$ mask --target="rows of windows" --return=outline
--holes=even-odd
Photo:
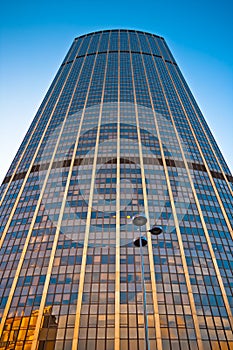
[[[117,171],[119,165],[120,179],[120,341],[123,349],[143,348],[145,335],[142,302],[140,262],[140,252],[133,244],[133,240],[139,233],[131,223],[133,215],[145,211],[145,197],[146,193],[150,222],[163,226],[164,234],[152,240],[153,261],[149,260],[148,249],[144,247],[148,323],[151,348],[156,348],[156,338],[152,279],[155,279],[161,333],[164,349],[197,349],[197,336],[193,313],[195,308],[202,338],[205,349],[231,347],[231,333],[227,310],[216,268],[213,263],[206,234],[203,228],[186,169],[177,165],[182,156],[170,115],[171,110],[187,161],[203,163],[195,141],[178,97],[178,92],[210,168],[219,172],[219,167],[196,117],[177,68],[158,57],[136,53],[114,52],[107,55],[92,55],[78,58],[71,63],[62,66],[50,88],[8,173],[12,173],[41,112],[41,117],[18,168],[19,172],[27,171],[35,154],[34,165],[49,164],[57,144],[54,161],[69,160],[65,166],[31,172],[25,184],[12,218],[1,249],[1,299],[0,310],[2,314],[6,306],[20,259],[24,257],[22,266],[16,279],[16,284],[7,317],[0,349],[12,345],[16,348],[30,348],[51,260],[51,253],[57,232],[58,236],[48,287],[39,337],[40,345],[58,349],[71,349],[76,316],[79,286],[83,276],[82,301],[80,312],[79,344],[80,348],[112,349],[114,342],[115,320],[116,259]],[[232,240],[207,172],[190,168],[192,178],[229,303],[232,306]],[[141,33],[112,31],[88,35],[75,40],[64,62],[87,53],[121,49],[162,55],[165,60],[173,60],[162,39]],[[11,183],[1,209],[2,217],[1,226],[5,227],[24,180],[19,179]],[[214,178],[228,217],[232,219],[232,203],[225,180]],[[69,186],[61,224],[58,232],[58,222],[67,181]],[[168,181],[162,162],[161,145],[164,152],[172,195],[168,192]],[[181,235],[180,240],[176,227],[171,203],[173,199]],[[74,163],[69,181],[68,177],[73,154],[80,164]],[[120,161],[117,161],[118,129],[120,141]],[[142,172],[140,161],[144,163],[145,189],[143,189]],[[90,194],[93,166],[95,170],[93,193]],[[194,307],[187,287],[190,279]],[[182,250],[183,248],[188,271],[183,267]],[[154,263],[155,275],[151,275],[150,263]],[[74,146],[78,136],[78,147],[74,155]],[[87,233],[89,237],[87,248],[84,242]],[[141,160],[138,140],[139,134],[142,156]],[[211,141],[213,136],[205,129]],[[86,264],[82,265],[85,251]],[[41,147],[35,153],[41,139]],[[169,159],[175,162],[169,166]],[[172,85],[171,76],[177,89]],[[37,207],[37,216],[33,218]]]

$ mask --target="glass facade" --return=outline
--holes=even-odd
[[[233,217],[233,178],[194,98],[180,70],[164,39],[156,35],[132,30],[107,30],[84,35],[75,39],[41,105],[2,183],[0,191],[1,236],[0,245],[1,282],[0,289],[0,349],[65,350],[144,350],[145,331],[144,316],[146,312],[150,348],[154,350],[168,349],[233,350],[233,276],[232,231]],[[148,219],[146,226],[142,228],[149,244],[143,248],[145,275],[146,311],[143,307],[143,301],[140,250],[132,243],[139,234],[138,228],[132,224],[133,215],[144,213]],[[148,231],[155,223],[163,227],[163,234],[154,237]]]

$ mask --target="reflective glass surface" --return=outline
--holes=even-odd
[[[0,248],[1,279],[0,290],[0,349],[79,350],[142,350],[147,336],[151,349],[225,349],[232,350],[233,304],[232,252],[233,222],[233,178],[202,114],[164,39],[153,34],[130,30],[108,30],[87,34],[75,39],[49,89],[8,171],[1,187],[0,230],[1,235]],[[145,214],[148,220],[146,225],[140,228],[131,223],[135,214]],[[140,235],[146,236],[148,244],[140,250],[133,242]],[[151,235],[148,230],[155,224],[163,227],[163,233],[158,236]]]

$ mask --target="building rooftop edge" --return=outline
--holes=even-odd
[[[124,32],[130,32],[141,33],[149,35],[160,38],[160,39],[165,40],[163,37],[155,34],[144,31],[129,29],[125,29],[121,28],[123,29],[111,29],[101,30],[90,32],[86,34],[85,34],[75,37],[74,41],[80,38],[95,34],[99,33],[108,32],[119,32],[117,31]]]

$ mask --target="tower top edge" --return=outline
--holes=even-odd
[[[129,29],[122,29],[118,28],[120,29],[112,29],[100,30],[91,32],[75,37],[74,41],[80,38],[89,36],[100,33],[113,32],[127,32],[140,33],[148,35],[159,38],[163,40],[165,39],[163,37],[149,32],[137,30]]]

